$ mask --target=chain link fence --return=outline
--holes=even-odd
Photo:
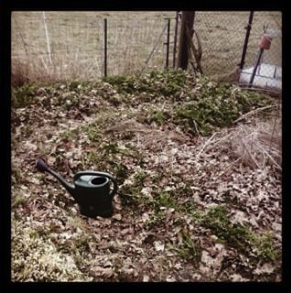
[[[12,27],[12,84],[20,84],[26,81],[80,79],[95,79],[105,75],[105,71],[109,75],[132,74],[156,69],[161,70],[165,68],[167,63],[170,68],[177,64],[175,49],[178,50],[180,19],[173,10],[168,12],[13,12],[11,21]],[[201,46],[202,54],[201,63],[205,75],[218,75],[232,72],[241,61],[242,54],[250,12],[230,11],[225,12],[213,11],[195,12],[194,29],[197,34],[193,39],[194,45]],[[264,32],[271,32],[273,37],[271,47],[262,54],[261,63],[273,65],[281,68],[282,59],[281,48],[281,12],[267,12],[261,11],[254,13],[244,64],[244,69],[248,69],[250,73],[258,58],[259,50],[258,43]],[[107,19],[107,30],[104,20]]]
[[[202,63],[205,74],[210,75],[231,70],[240,63],[246,32],[246,27],[248,23],[250,12],[233,12],[229,11],[225,12],[196,12],[195,17],[194,29],[198,32],[200,39],[203,51]],[[254,12],[254,16],[251,27],[245,62],[245,67],[253,66],[256,60],[256,55],[259,49],[258,44],[265,28],[281,31],[281,14],[278,12]],[[281,67],[281,36],[279,32],[272,42],[271,49],[264,52],[264,62],[270,63]]]
[[[244,28],[248,18],[248,12],[196,12],[195,16],[194,27],[195,31],[197,32],[201,43],[202,51],[202,56],[201,63],[204,74],[209,75],[225,73],[234,69],[240,60],[245,34]]]
[[[265,89],[270,92],[276,93],[280,93],[282,89],[282,17],[280,12],[255,12],[249,41],[248,44],[248,49],[245,62],[245,65],[240,77],[240,84],[255,88]],[[264,35],[265,35],[269,42],[269,46],[265,44]],[[268,49],[264,49],[265,46]]]

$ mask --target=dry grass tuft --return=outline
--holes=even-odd
[[[19,87],[23,85],[28,82],[29,82],[28,65],[27,63],[19,60],[15,60],[12,65],[11,80],[11,85],[14,87]]]
[[[265,122],[261,121],[252,126],[244,125],[239,127],[237,132],[235,132],[231,141],[234,149],[235,154],[239,157],[242,157],[242,161],[250,166],[259,168],[264,169],[268,163],[273,166],[280,171],[282,170],[281,163],[282,165],[281,142],[282,139],[280,123],[277,121],[272,120]]]
[[[235,155],[239,158],[241,158],[242,162],[254,168],[256,167],[262,169],[263,169],[269,164],[276,168],[276,169],[280,171],[282,170],[281,141],[282,137],[281,132],[281,125],[280,121],[276,120],[270,120],[265,122],[263,121],[258,121],[253,125],[241,125],[232,133],[231,140],[231,144]]]
[[[272,118],[266,120],[256,117],[247,124],[241,124],[231,129],[226,129],[221,132],[217,132],[207,139],[198,152],[196,156],[196,160],[197,162],[201,154],[208,154],[212,152],[226,152],[231,155],[233,161],[227,170],[223,170],[223,175],[226,171],[230,171],[233,166],[241,163],[254,169],[264,169],[268,164],[280,172],[282,171],[282,148],[281,112],[278,107],[276,111],[274,109]]]

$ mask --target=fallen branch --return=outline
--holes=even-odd
[[[264,110],[274,107],[271,105],[269,105],[264,107],[258,108],[247,113],[243,115],[234,121],[234,123],[236,123],[252,115],[261,111],[265,111]]]

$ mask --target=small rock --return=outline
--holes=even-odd
[[[121,214],[117,214],[112,217],[112,218],[118,220],[119,222],[122,218]]]
[[[147,197],[152,199],[151,192],[152,192],[152,188],[150,187],[144,187],[141,191],[141,193]]]
[[[272,225],[272,227],[275,231],[280,232],[282,231],[282,225],[274,222]]]
[[[38,96],[44,96],[46,92],[44,88],[39,88],[36,92]]]
[[[245,278],[244,278],[240,275],[239,274],[235,274],[231,276],[231,280],[235,282],[245,282],[250,280]]]
[[[175,282],[176,280],[177,279],[173,276],[168,276],[166,279],[167,282]]]
[[[155,250],[158,251],[164,251],[165,245],[165,244],[160,241],[155,241],[154,244]]]

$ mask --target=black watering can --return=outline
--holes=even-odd
[[[54,176],[73,197],[78,204],[79,205],[81,214],[86,216],[95,218],[96,216],[107,217],[112,216],[113,212],[112,200],[117,191],[117,184],[115,179],[109,174],[103,172],[87,171],[82,171],[75,174],[74,179],[74,185],[70,184],[64,180],[61,176],[48,167],[44,160],[40,159],[37,162],[37,169],[42,172],[47,172]],[[112,191],[110,191],[110,182],[113,182],[114,186]]]

